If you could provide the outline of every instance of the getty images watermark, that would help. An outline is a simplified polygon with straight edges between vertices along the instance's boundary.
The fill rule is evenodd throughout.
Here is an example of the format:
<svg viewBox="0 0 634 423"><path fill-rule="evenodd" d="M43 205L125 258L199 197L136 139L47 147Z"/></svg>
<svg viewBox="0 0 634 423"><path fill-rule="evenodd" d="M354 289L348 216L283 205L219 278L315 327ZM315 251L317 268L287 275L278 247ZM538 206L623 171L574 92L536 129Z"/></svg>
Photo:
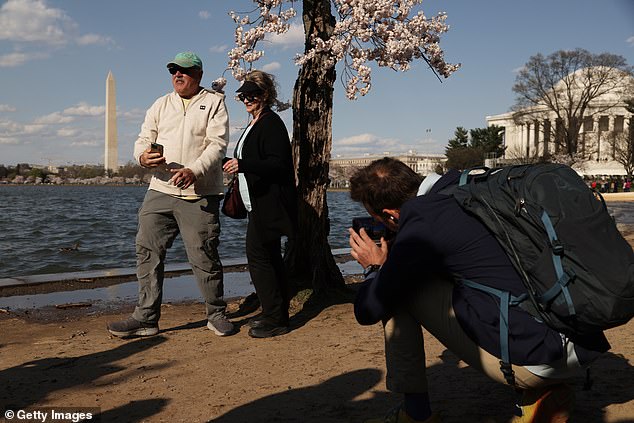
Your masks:
<svg viewBox="0 0 634 423"><path fill-rule="evenodd" d="M50 422L59 423L100 422L100 409L96 408L76 407L77 408L59 407L57 408L51 407L50 408L28 409L8 409L4 411L4 418L7 423L11 422L22 423L39 423Z"/></svg>

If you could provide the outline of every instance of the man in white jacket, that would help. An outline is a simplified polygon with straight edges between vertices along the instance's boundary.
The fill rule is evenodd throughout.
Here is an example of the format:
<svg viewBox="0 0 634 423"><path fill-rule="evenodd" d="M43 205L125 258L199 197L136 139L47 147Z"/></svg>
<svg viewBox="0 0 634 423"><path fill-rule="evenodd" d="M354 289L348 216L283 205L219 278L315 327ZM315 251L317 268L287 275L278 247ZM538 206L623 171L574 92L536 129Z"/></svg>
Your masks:
<svg viewBox="0 0 634 423"><path fill-rule="evenodd" d="M222 165L229 139L228 116L223 94L201 87L203 68L201 59L191 51L177 54L167 65L174 91L157 99L147 113L134 149L134 157L141 166L155 170L139 214L139 224L136 240L137 276L139 283L139 299L132 316L125 320L108 324L108 331L116 336L150 336L158 333L164 274L165 253L180 232L194 274L206 304L208 328L221 337L235 333L234 325L224 317L226 305L223 299L223 272L217 249L219 241L219 204L224 191Z"/></svg>

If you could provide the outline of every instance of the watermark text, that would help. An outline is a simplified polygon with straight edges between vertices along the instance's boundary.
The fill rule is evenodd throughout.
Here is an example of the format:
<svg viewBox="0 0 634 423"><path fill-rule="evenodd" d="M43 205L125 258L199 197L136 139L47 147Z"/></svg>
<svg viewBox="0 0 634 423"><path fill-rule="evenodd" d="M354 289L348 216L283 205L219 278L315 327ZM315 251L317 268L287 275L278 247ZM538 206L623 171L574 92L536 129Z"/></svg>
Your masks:
<svg viewBox="0 0 634 423"><path fill-rule="evenodd" d="M59 423L100 422L100 409L92 407L48 407L44 408L22 409L8 409L4 411L4 418L7 423Z"/></svg>

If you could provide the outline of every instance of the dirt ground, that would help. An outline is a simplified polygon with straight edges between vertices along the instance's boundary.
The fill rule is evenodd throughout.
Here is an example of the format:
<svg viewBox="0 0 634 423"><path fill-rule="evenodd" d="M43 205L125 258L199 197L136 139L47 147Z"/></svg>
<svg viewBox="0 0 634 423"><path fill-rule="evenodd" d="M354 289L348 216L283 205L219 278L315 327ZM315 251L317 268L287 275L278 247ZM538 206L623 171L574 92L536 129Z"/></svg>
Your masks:
<svg viewBox="0 0 634 423"><path fill-rule="evenodd" d="M204 306L197 303L163 304L160 334L151 338L121 339L110 336L106 329L106 322L127 317L133 308L133 304L122 304L119 309L94 310L90 307L64 310L48 309L26 312L0 312L0 409L6 422L38 421L6 417L6 410L46 411L52 408L66 412L92 412L94 422L304 422L308 423L361 422L368 418L381 415L401 399L386 390L382 332L380 324L367 327L356 324L350 300L320 308L305 307L293 317L291 333L271 339L250 339L244 325L250 315L239 316L240 302L231 302L229 311L235 312L234 322L241 326L239 334L228 337L217 337L205 327ZM515 396L509 388L496 384L461 362L427 333L425 337L430 394L434 410L439 411L445 423L503 423L513 416ZM592 366L590 389L584 389L584 377L575 382L577 405L571 420L578 423L634 423L634 321L606 332L613 349ZM623 234L634 246L634 231Z"/></svg>

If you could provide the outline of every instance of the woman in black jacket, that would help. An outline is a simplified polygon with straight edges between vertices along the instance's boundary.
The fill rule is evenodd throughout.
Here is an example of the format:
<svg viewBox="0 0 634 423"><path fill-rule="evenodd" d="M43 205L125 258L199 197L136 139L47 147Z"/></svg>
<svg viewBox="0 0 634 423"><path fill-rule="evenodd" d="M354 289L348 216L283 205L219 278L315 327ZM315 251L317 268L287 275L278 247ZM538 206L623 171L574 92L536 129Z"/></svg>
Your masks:
<svg viewBox="0 0 634 423"><path fill-rule="evenodd" d="M250 274L262 307L262 315L256 320L252 320L249 335L256 338L266 338L284 334L289 331L289 283L284 267L281 252L281 236L293 238L297 222L297 199L291 147L287 129L278 114L271 110L271 106L276 103L277 94L273 77L265 72L256 70L248 73L243 83L237 91L239 100L243 102L252 119L237 143L233 158L227 161L222 168L226 172L238 175L241 196L248 211L248 223L246 239L246 252Z"/></svg>

